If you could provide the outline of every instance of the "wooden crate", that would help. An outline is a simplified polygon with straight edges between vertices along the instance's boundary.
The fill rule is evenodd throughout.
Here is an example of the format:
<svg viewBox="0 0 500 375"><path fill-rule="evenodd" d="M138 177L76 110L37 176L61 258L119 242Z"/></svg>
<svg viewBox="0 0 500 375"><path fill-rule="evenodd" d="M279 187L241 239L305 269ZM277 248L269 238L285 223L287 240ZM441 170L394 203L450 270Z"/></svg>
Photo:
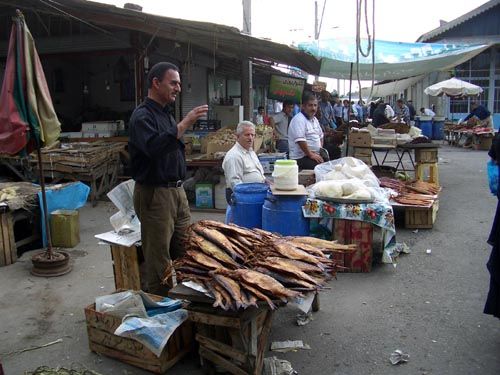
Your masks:
<svg viewBox="0 0 500 375"><path fill-rule="evenodd" d="M17 248L14 235L13 222L12 212L7 210L0 213L0 266L6 266L16 262L17 258Z"/></svg>
<svg viewBox="0 0 500 375"><path fill-rule="evenodd" d="M372 148L370 147L354 147L353 150L353 156L357 158L362 157L370 157L371 159L372 152Z"/></svg>
<svg viewBox="0 0 500 375"><path fill-rule="evenodd" d="M373 144L371 134L368 132L351 132L349 135L348 143L349 141L349 146L356 147L369 147Z"/></svg>
<svg viewBox="0 0 500 375"><path fill-rule="evenodd" d="M110 244L110 247L113 264L113 270L115 283L115 287L117 290L124 289L141 290L141 283L139 265L138 250L136 246L129 247L112 244Z"/></svg>
<svg viewBox="0 0 500 375"><path fill-rule="evenodd" d="M419 148L415 149L415 162L418 163L437 163L438 161L438 149L436 148L426 148L418 149Z"/></svg>
<svg viewBox="0 0 500 375"><path fill-rule="evenodd" d="M357 248L353 253L343 255L343 266L347 268L342 271L347 272L371 272L373 256L373 224L364 222L352 220L334 219L334 226L333 239L342 244L357 244ZM336 259L337 261L341 260L341 254Z"/></svg>
<svg viewBox="0 0 500 375"><path fill-rule="evenodd" d="M164 349L159 357L138 341L131 339L114 335L114 332L121 323L121 319L108 313L103 313L95 311L95 304L91 304L85 308L85 313L89 344L90 351L96 352L157 374L163 374L190 351L192 350L194 333L193 324L188 320L175 330ZM155 300L161 300L163 297L152 295L148 295Z"/></svg>
<svg viewBox="0 0 500 375"><path fill-rule="evenodd" d="M436 200L432 207L426 208L411 208L409 207L405 208L405 228L412 229L431 229L436 220L437 212L439 208L439 202L440 201Z"/></svg>

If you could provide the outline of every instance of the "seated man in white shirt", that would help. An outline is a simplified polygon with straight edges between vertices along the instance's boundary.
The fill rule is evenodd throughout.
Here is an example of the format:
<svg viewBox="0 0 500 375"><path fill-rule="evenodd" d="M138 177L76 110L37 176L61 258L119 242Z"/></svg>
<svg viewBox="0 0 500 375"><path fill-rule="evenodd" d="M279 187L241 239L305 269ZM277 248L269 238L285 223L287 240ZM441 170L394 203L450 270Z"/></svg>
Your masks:
<svg viewBox="0 0 500 375"><path fill-rule="evenodd" d="M435 116L435 112L428 108L423 107L419 109L421 110L420 111L421 115L434 117Z"/></svg>
<svg viewBox="0 0 500 375"><path fill-rule="evenodd" d="M233 147L226 154L222 164L226 181L226 199L230 205L230 198L233 190L236 185L242 183L261 183L265 182L264 172L261 164L253 148L255 136L255 127L253 123L249 121L241 121L236 128L237 141Z"/></svg>
<svg viewBox="0 0 500 375"><path fill-rule="evenodd" d="M320 155L320 150L323 144L323 132L319 123L315 116L318 106L318 101L315 95L311 92L303 92L302 101L301 112L295 115L291 121L288 131L288 138L290 159L296 159L299 169L313 169L316 165L325 162Z"/></svg>

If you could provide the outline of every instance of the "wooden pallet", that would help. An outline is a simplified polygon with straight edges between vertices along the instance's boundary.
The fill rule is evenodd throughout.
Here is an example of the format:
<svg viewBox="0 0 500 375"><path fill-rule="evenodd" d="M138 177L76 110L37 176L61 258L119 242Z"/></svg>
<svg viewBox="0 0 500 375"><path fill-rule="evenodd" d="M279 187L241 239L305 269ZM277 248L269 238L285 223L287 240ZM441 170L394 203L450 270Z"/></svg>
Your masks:
<svg viewBox="0 0 500 375"><path fill-rule="evenodd" d="M193 326L191 322L187 321L175 330L164 349L159 357L138 341L131 339L114 335L114 332L121 323L121 318L112 315L108 313L103 313L95 311L95 304L91 304L85 308L85 313L89 344L90 351L96 352L157 374L163 374L189 352L192 350L193 336ZM148 295L155 300L161 300L163 297L152 295Z"/></svg>

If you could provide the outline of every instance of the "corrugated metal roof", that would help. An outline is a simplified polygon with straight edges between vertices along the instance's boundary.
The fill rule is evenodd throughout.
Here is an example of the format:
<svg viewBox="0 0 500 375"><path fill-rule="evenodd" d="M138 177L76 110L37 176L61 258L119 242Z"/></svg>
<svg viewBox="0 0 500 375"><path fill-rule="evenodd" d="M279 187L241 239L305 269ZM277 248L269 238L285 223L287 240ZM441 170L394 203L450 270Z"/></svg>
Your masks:
<svg viewBox="0 0 500 375"><path fill-rule="evenodd" d="M241 59L246 58L257 58L298 67L311 74L318 74L320 67L319 61L296 48L243 34L237 29L233 27L211 23L180 19L149 14L133 10L120 8L112 5L83 0L61 0L57 2L50 1L17 0L15 6L21 8L25 7L40 11L44 10L52 13L65 12L75 18L80 19L100 27L117 27L140 32L181 43L188 43L199 48L217 56Z"/></svg>
<svg viewBox="0 0 500 375"><path fill-rule="evenodd" d="M459 25L474 18L495 6L500 4L500 0L492 0L488 2L469 12L431 31L420 36L417 40L417 42L425 42L445 32L450 30Z"/></svg>

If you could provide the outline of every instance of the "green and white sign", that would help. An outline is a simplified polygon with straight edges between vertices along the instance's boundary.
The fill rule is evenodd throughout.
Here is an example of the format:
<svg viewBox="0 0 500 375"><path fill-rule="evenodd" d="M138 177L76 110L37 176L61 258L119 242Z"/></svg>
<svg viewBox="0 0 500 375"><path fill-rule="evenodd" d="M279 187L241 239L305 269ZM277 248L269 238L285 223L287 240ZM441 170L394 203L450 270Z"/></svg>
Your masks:
<svg viewBox="0 0 500 375"><path fill-rule="evenodd" d="M283 101L285 100L289 100L295 103L300 104L305 82L304 79L288 77L276 75L272 75L270 81L268 98L271 99Z"/></svg>

